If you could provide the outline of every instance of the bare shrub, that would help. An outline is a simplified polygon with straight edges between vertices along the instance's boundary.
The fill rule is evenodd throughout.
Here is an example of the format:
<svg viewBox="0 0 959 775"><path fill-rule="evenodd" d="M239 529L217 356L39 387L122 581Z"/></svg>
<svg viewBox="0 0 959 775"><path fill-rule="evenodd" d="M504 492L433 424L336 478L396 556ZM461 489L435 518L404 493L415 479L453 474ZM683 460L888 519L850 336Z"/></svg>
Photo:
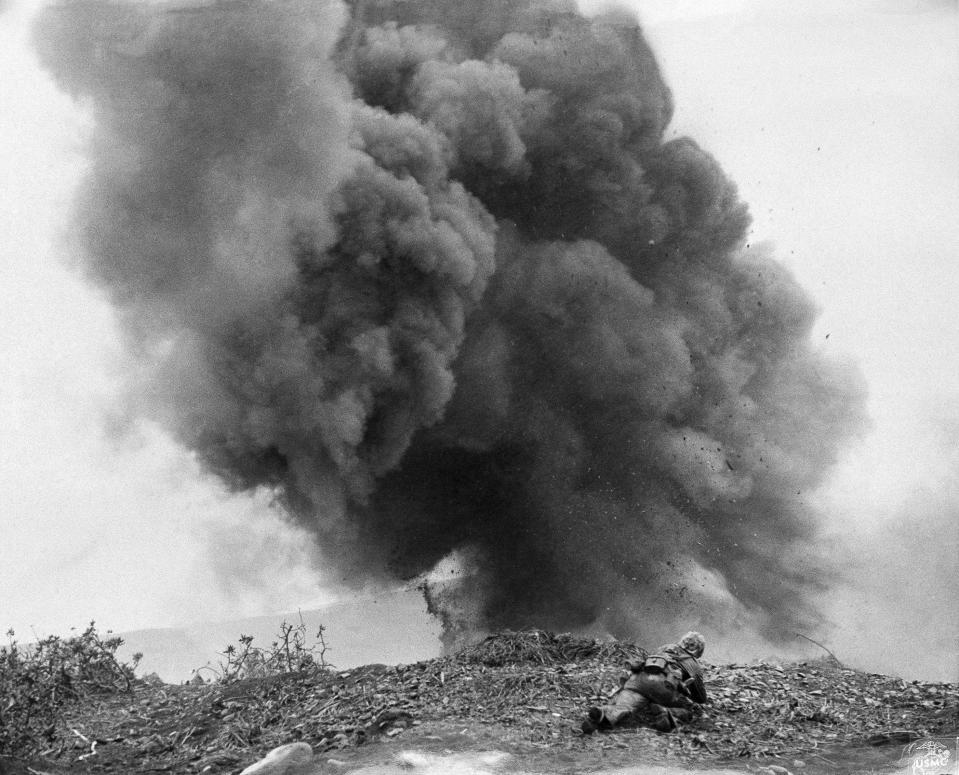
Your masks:
<svg viewBox="0 0 959 775"><path fill-rule="evenodd" d="M325 639L325 627L320 625L311 645L309 641L306 625L301 616L299 624L295 625L284 621L276 638L267 648L254 645L254 636L241 634L238 639L238 644L230 644L220 653L223 658L217 667L208 665L195 671L198 675L201 670L211 670L215 675L217 680L224 683L238 680L273 677L278 675L327 671L335 667L325 659L329 647Z"/></svg>
<svg viewBox="0 0 959 775"><path fill-rule="evenodd" d="M129 691L135 678L134 671L142 655L134 654L132 666L116 659L116 651L123 642L120 637L101 637L92 621L82 633L68 637L49 636L29 644L17 643L13 629L7 632L8 643L0 648L0 753L33 750L43 743L53 741L62 709L68 703L90 695Z"/></svg>

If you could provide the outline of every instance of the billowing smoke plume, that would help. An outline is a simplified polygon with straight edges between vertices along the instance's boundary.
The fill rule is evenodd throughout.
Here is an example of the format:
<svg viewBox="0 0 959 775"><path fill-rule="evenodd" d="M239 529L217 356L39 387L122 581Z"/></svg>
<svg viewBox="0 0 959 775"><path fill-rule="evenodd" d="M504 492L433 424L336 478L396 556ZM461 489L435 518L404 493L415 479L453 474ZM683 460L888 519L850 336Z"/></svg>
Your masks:
<svg viewBox="0 0 959 775"><path fill-rule="evenodd" d="M328 2L245 0L179 8L74 0L45 12L36 28L39 51L63 88L83 99L93 112L92 165L75 214L87 273L109 292L144 368L135 401L236 489L272 488L293 518L313 531L327 566L350 583L417 578L454 556L462 577L453 585L431 582L427 595L450 624L465 610L470 628L601 626L615 633L646 633L677 615L699 627L748 620L772 637L816 620L810 594L830 579L813 546L820 517L803 503L861 423L862 389L855 370L826 361L809 345L814 305L783 268L745 239L750 216L718 164L689 138L664 140L673 101L635 21L620 13L587 20L563 0L369 0L350 7Z"/></svg>

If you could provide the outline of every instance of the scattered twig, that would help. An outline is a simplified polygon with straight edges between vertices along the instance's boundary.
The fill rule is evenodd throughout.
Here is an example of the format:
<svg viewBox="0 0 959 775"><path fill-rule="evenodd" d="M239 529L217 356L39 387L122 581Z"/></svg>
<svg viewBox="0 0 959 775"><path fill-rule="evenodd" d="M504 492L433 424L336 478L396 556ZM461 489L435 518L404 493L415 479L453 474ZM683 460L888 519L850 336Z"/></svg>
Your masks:
<svg viewBox="0 0 959 775"><path fill-rule="evenodd" d="M92 740L89 753L78 756L78 760L81 761L86 759L97 754L97 749L98 740Z"/></svg>
<svg viewBox="0 0 959 775"><path fill-rule="evenodd" d="M844 669L844 666L832 651L822 644L815 640L801 633L796 633L796 635L818 646L827 652L840 668Z"/></svg>

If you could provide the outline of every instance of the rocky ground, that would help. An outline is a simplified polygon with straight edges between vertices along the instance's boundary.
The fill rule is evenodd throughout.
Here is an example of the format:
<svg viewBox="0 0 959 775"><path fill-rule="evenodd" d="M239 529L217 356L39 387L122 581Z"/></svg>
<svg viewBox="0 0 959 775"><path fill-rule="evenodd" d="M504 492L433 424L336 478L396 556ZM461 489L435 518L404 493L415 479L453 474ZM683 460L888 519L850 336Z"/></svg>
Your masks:
<svg viewBox="0 0 959 775"><path fill-rule="evenodd" d="M843 668L833 660L792 664L706 665L706 687L711 699L700 719L671 735L631 727L587 737L578 730L585 708L603 702L618 686L624 661L643 651L628 643L605 643L533 631L497 635L456 655L400 666L372 665L347 671L325 671L225 683L178 685L141 681L128 692L88 699L70 707L46 747L39 746L29 760L0 759L0 773L238 773L276 746L302 740L331 760L359 762L399 746L450 752L499 749L523 758L524 769L540 772L585 772L640 760L715 767L736 763L811 773L853 771L844 765L852 751L887 762L910 740L959 734L959 685L915 682Z"/></svg>

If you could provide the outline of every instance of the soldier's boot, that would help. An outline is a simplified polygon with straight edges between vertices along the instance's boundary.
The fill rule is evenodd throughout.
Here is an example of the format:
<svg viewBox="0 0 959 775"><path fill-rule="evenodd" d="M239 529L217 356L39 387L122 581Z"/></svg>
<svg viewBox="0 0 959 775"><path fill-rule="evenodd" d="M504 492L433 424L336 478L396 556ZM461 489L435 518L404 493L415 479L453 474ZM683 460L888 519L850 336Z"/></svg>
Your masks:
<svg viewBox="0 0 959 775"><path fill-rule="evenodd" d="M597 707L590 707L586 716L581 725L582 732L587 735L591 735L602 726L605 720L604 715L601 709Z"/></svg>

